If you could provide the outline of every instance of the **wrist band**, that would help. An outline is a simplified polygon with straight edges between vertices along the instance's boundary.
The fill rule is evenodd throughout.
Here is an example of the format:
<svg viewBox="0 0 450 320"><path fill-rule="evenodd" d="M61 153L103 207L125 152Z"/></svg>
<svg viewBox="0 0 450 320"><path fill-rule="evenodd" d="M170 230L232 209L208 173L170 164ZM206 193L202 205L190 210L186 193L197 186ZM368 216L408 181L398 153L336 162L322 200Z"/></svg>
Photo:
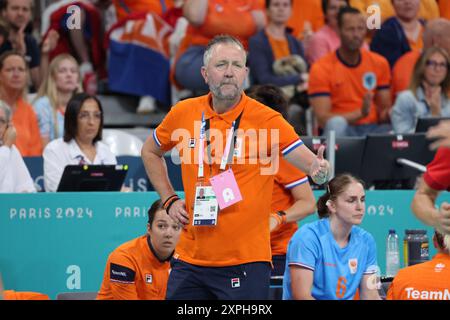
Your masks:
<svg viewBox="0 0 450 320"><path fill-rule="evenodd" d="M172 199L176 197L178 198L178 195L174 194L175 195L172 195L165 200L163 204L163 208L166 208L168 204L168 202Z"/></svg>
<svg viewBox="0 0 450 320"><path fill-rule="evenodd" d="M282 224L283 224L283 218L281 216L276 213L271 213L271 216L276 219L277 223L278 226Z"/></svg>
<svg viewBox="0 0 450 320"><path fill-rule="evenodd" d="M170 207L178 200L180 200L180 198L178 197L174 198L173 199L173 200L169 203L165 209L167 214L169 214Z"/></svg>

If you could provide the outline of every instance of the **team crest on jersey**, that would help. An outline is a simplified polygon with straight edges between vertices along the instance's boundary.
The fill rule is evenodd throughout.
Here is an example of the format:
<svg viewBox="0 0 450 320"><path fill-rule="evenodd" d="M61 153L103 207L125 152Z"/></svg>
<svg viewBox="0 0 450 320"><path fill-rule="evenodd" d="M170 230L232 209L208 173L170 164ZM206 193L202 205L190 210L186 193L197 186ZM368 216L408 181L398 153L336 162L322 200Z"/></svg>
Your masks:
<svg viewBox="0 0 450 320"><path fill-rule="evenodd" d="M352 258L354 259L349 259L348 264L350 271L351 274L355 274L357 272L358 262L357 258Z"/></svg>
<svg viewBox="0 0 450 320"><path fill-rule="evenodd" d="M377 81L377 79L375 73L371 72L366 72L363 76L363 87L369 91L375 89Z"/></svg>
<svg viewBox="0 0 450 320"><path fill-rule="evenodd" d="M151 284L153 280L152 278L152 274L146 274L145 277L145 282L149 284Z"/></svg>

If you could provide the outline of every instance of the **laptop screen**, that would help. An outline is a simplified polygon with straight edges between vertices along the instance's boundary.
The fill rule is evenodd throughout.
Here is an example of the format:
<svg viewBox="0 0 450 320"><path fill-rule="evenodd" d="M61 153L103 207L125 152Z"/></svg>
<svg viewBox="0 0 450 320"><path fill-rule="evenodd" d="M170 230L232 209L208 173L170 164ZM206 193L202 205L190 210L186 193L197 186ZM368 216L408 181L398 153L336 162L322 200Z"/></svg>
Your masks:
<svg viewBox="0 0 450 320"><path fill-rule="evenodd" d="M120 191L128 171L128 165L67 165L65 168L57 190L58 192L69 191Z"/></svg>

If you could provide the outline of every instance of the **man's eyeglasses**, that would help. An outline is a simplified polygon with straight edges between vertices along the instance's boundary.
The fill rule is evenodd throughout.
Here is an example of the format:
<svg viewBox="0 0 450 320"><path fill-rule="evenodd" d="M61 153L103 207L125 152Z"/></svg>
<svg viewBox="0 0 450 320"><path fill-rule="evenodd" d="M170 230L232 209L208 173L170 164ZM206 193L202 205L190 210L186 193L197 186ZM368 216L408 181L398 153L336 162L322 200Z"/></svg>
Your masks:
<svg viewBox="0 0 450 320"><path fill-rule="evenodd" d="M435 69L446 69L448 68L448 64L445 62L439 62L432 60L427 60L426 62L426 66L431 67L433 67Z"/></svg>
<svg viewBox="0 0 450 320"><path fill-rule="evenodd" d="M102 113L100 112L91 113L87 112L80 112L78 116L79 119L82 120L87 120L92 117L95 121L96 120L100 121L102 117Z"/></svg>

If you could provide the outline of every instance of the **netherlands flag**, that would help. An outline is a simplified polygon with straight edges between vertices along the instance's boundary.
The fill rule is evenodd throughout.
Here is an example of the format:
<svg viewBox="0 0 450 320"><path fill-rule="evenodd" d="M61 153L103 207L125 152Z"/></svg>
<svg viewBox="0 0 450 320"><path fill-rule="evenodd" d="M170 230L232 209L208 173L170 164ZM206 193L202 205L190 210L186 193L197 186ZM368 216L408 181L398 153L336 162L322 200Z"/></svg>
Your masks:
<svg viewBox="0 0 450 320"><path fill-rule="evenodd" d="M167 52L166 39L172 31L172 27L166 23L159 16L151 14L142 15L138 14L121 21L111 28L109 35L109 57L108 61L109 83L109 87L113 91L141 96L148 95L163 103L170 103L170 82L169 78L170 68L170 61Z"/></svg>

